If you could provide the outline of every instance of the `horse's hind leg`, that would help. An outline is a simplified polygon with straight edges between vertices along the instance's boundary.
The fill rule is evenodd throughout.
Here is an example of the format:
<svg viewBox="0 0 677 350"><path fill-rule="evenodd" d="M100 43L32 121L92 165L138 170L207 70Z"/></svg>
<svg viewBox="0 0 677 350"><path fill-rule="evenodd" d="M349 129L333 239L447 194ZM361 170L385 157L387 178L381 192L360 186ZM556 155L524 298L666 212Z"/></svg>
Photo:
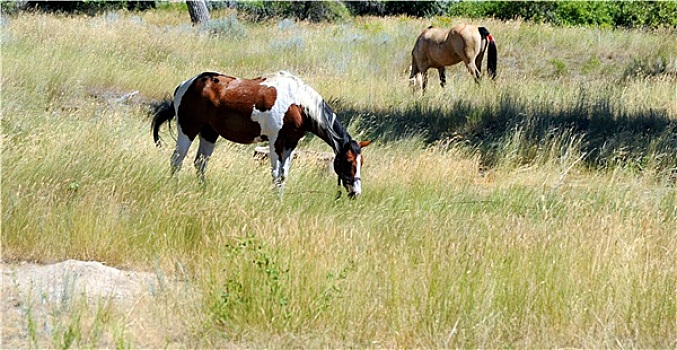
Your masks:
<svg viewBox="0 0 677 350"><path fill-rule="evenodd" d="M484 54L484 50L481 50L475 58L475 64L476 68L480 75L481 75L482 66L482 62Z"/></svg>
<svg viewBox="0 0 677 350"><path fill-rule="evenodd" d="M475 62L471 61L470 61L466 63L466 66L469 72L473 77L474 78L476 83L479 83L480 76L480 72L475 64Z"/></svg>
<svg viewBox="0 0 677 350"><path fill-rule="evenodd" d="M200 177L201 182L205 184L205 172L208 161L213 151L215 144L206 140L205 138L201 136L200 141L199 149L194 161L194 165Z"/></svg>
<svg viewBox="0 0 677 350"><path fill-rule="evenodd" d="M180 125L177 125L177 134L178 132L176 147L173 153L171 160L172 171L172 175L181 168L184 159L192 143L192 139L188 135L184 134Z"/></svg>
<svg viewBox="0 0 677 350"><path fill-rule="evenodd" d="M438 68L438 70L440 82L441 87L443 88L446 86L446 82L445 67L440 67L442 68Z"/></svg>
<svg viewBox="0 0 677 350"><path fill-rule="evenodd" d="M206 126L200 133L200 141L198 151L195 158L194 165L200 177L202 183L205 183L205 171L208 161L212 154L214 149L216 139L218 138L218 134L212 129Z"/></svg>

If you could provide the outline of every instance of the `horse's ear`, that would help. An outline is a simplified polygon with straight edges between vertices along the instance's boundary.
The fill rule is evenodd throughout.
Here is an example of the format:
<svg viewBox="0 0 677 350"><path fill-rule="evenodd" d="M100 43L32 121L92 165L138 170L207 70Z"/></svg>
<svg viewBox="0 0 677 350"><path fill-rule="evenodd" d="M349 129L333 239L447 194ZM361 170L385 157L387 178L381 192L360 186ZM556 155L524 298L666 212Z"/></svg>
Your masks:
<svg viewBox="0 0 677 350"><path fill-rule="evenodd" d="M369 140L365 141L362 141L358 142L359 146L362 148L363 148L371 144L373 140Z"/></svg>

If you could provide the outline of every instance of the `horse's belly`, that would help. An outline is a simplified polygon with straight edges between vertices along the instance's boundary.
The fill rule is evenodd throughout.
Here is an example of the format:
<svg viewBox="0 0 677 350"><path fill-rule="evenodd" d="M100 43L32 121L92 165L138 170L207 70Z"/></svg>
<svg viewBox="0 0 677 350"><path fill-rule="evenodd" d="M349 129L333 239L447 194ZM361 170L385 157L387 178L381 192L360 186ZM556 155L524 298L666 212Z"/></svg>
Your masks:
<svg viewBox="0 0 677 350"><path fill-rule="evenodd" d="M453 65L462 61L456 54L451 54L445 53L437 52L430 55L430 68L440 68Z"/></svg>
<svg viewBox="0 0 677 350"><path fill-rule="evenodd" d="M243 144L248 144L260 141L266 137L262 137L261 128L259 124L245 118L239 117L231 116L211 125L222 137L230 141Z"/></svg>
<svg viewBox="0 0 677 350"><path fill-rule="evenodd" d="M221 136L230 141L242 144L249 144L264 141L268 139L265 136L260 134L255 136L251 134L232 132L234 131L228 131L230 132L221 133L220 132Z"/></svg>
<svg viewBox="0 0 677 350"><path fill-rule="evenodd" d="M446 66L450 66L460 62L461 61L460 57L453 52L448 52L448 50L444 50L440 48L432 48L429 55L430 61L430 68L441 68Z"/></svg>

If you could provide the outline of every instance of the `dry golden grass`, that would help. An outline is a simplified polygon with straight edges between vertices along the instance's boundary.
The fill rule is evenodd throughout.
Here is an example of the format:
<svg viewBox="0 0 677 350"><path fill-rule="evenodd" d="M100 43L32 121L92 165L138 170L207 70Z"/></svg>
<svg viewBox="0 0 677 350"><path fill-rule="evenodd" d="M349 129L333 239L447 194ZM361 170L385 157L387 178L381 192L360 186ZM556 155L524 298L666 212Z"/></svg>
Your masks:
<svg viewBox="0 0 677 350"><path fill-rule="evenodd" d="M670 33L551 27L514 22L484 21L499 44L499 80L475 85L461 66L448 69L450 89L439 89L433 76L430 91L420 99L407 86L410 47L419 31L431 22L444 25L461 19L361 18L344 24L250 23L230 19L234 34L210 35L187 25L188 14L164 10L139 14L115 13L99 17L70 17L35 14L11 18L2 31L2 256L5 261L29 260L46 263L71 259L105 261L108 265L186 280L192 298L187 304L180 294L149 298L128 311L94 313L92 307L76 303L46 318L65 326L49 333L37 326L30 302L19 306L28 338L22 347L61 347L70 336L74 347L368 347L372 348L531 347L675 347L677 200L674 187L675 59L676 45ZM301 159L294 163L282 201L274 195L267 167L252 159L253 147L219 142L207 173L208 185L202 189L188 164L174 178L169 178L170 133L162 134L169 147L156 149L151 139L144 103L169 96L178 82L206 69L249 77L280 69L295 72L330 100L353 134L379 140L365 151L364 196L357 201L335 200L335 178L315 162ZM668 57L667 71L648 79L631 75L625 68L648 70L658 57ZM328 148L315 138L307 138L300 147L324 152ZM140 94L125 103L115 99L136 89Z"/></svg>

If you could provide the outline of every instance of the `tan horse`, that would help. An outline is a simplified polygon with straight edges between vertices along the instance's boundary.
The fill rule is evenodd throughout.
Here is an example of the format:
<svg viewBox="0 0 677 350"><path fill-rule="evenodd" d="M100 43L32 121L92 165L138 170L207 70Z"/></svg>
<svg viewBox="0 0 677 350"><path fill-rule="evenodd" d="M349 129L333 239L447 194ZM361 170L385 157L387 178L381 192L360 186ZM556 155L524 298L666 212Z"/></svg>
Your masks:
<svg viewBox="0 0 677 350"><path fill-rule="evenodd" d="M494 40L485 27L479 27L467 24L458 24L449 29L443 29L431 26L424 30L418 37L412 52L412 62L410 79L414 85L419 87L423 92L427 84L427 69L432 68L438 69L441 87L446 86L445 66L450 66L460 62L464 62L468 70L477 83L481 75L481 65L484 54L488 47L487 69L491 78L496 78L497 52Z"/></svg>

